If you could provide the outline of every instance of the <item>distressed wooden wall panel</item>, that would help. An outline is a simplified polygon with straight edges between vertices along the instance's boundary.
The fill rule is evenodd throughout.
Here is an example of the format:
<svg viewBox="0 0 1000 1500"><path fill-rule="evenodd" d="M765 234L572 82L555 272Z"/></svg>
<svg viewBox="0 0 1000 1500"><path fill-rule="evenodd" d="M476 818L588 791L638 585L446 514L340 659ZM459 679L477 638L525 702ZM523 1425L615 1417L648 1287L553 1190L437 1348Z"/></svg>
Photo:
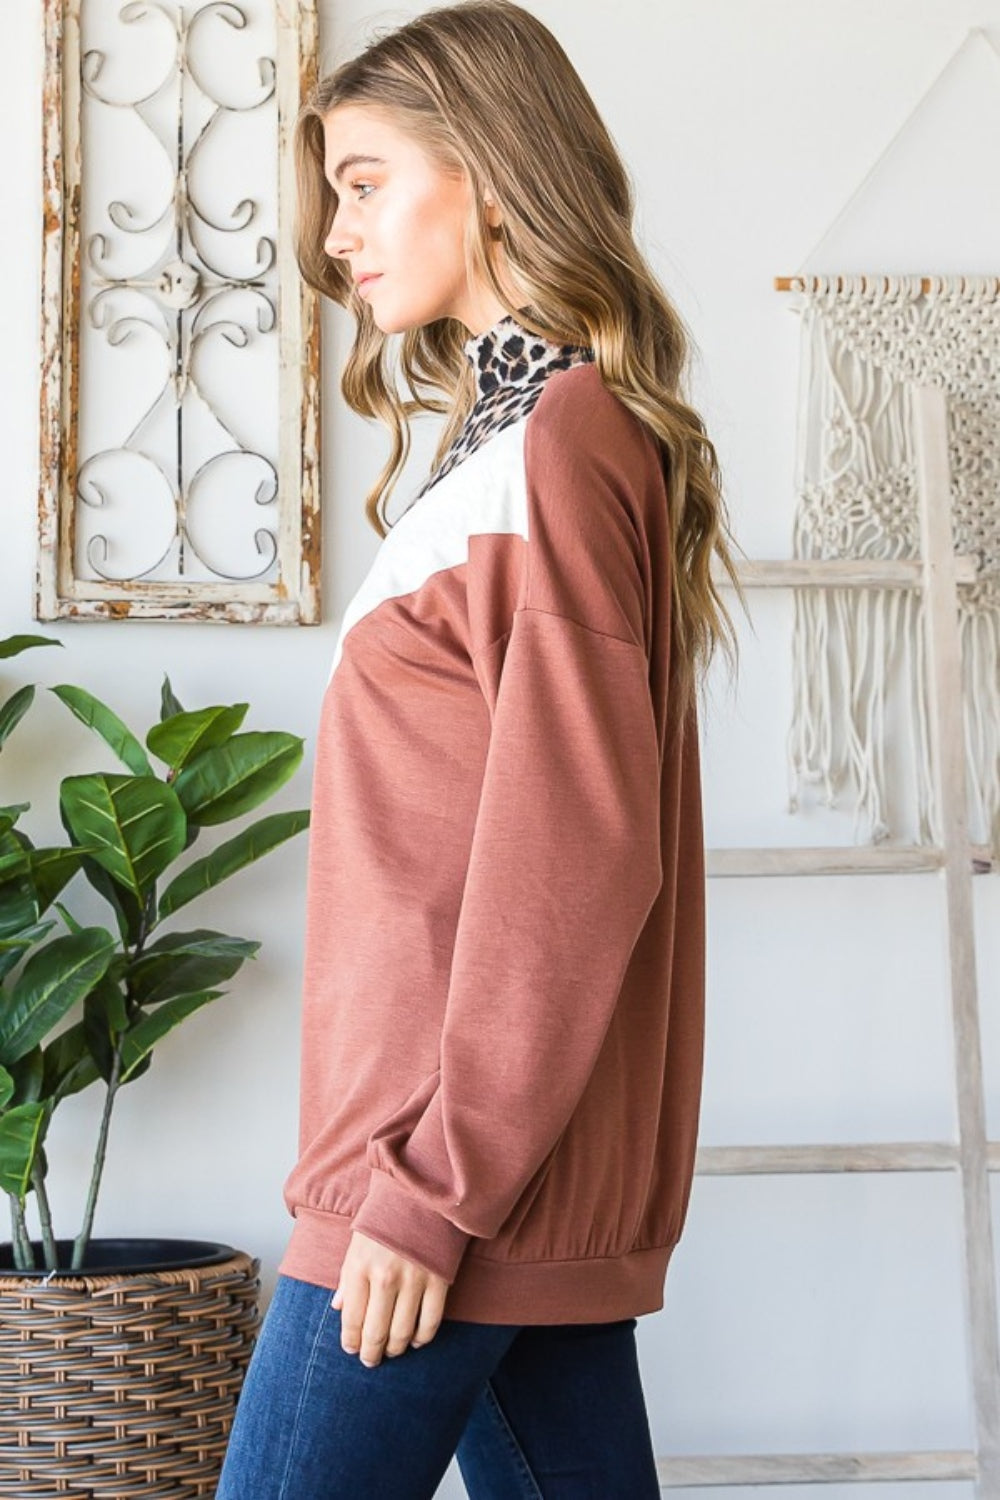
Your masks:
<svg viewBox="0 0 1000 1500"><path fill-rule="evenodd" d="M295 260L293 129L301 99L313 84L317 46L315 0L62 0L45 0L43 325L37 618L138 618L305 624L320 620L319 323L315 295L301 284Z"/></svg>

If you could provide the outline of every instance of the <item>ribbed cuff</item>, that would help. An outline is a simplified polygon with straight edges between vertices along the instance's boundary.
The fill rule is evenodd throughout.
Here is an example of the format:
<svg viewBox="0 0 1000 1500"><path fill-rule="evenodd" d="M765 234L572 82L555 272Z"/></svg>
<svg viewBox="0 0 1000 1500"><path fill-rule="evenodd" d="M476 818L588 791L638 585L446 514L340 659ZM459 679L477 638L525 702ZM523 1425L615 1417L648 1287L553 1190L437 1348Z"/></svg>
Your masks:
<svg viewBox="0 0 1000 1500"><path fill-rule="evenodd" d="M473 1236L460 1229L441 1214L417 1202L405 1188L380 1169L372 1168L368 1194L353 1219L352 1227L447 1280L451 1284L454 1280L465 1249Z"/></svg>

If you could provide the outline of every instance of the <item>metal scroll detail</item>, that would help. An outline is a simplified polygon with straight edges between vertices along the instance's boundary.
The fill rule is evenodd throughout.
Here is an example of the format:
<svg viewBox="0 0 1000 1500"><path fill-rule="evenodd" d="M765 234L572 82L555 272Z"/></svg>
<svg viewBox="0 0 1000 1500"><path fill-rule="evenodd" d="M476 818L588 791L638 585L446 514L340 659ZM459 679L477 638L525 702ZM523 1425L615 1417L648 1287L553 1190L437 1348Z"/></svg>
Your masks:
<svg viewBox="0 0 1000 1500"><path fill-rule="evenodd" d="M134 0L111 8L102 0L47 0L45 337L41 522L37 615L208 619L310 623L318 621L318 330L311 294L300 286L291 246L290 132L316 49L313 0Z"/></svg>

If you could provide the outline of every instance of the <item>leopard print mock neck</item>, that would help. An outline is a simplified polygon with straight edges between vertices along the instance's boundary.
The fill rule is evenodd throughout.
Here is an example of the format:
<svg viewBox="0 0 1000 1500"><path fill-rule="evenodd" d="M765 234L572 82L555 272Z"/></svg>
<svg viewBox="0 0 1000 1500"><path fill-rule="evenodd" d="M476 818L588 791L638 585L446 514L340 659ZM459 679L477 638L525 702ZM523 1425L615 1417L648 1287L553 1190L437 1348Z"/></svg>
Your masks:
<svg viewBox="0 0 1000 1500"><path fill-rule="evenodd" d="M533 388L541 384L549 373L582 361L592 361L594 357L592 349L570 344L556 344L529 332L514 315L506 314L485 332L466 341L464 350L476 374L479 402L502 386Z"/></svg>
<svg viewBox="0 0 1000 1500"><path fill-rule="evenodd" d="M595 361L594 350L588 346L555 343L529 332L513 314L505 314L490 329L465 341L464 350L475 374L477 394L474 404L439 465L429 476L414 498L419 498L494 433L523 419L534 407L549 376L576 364Z"/></svg>

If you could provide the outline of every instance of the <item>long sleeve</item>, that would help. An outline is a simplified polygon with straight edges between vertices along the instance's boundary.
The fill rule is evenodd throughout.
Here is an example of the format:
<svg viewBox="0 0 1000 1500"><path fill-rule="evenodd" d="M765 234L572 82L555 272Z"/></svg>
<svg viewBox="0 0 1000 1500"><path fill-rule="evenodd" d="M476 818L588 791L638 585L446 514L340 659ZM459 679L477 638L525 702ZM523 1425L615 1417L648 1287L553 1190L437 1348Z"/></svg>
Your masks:
<svg viewBox="0 0 1000 1500"><path fill-rule="evenodd" d="M658 750L644 654L636 645L536 609L517 612L503 662L480 805L457 933L437 1074L369 1138L371 1185L354 1227L451 1280L470 1236L492 1237L557 1142L587 1082L615 1007L623 972L661 883Z"/></svg>
<svg viewBox="0 0 1000 1500"><path fill-rule="evenodd" d="M493 1237L555 1149L591 1076L616 1006L626 966L661 886L660 754L646 652L636 639L598 629L564 613L521 603L506 634L477 653L475 666L491 709L490 739L455 941L437 1070L369 1137L370 1186L353 1227L452 1281L470 1237ZM548 505L528 566L535 598L565 602L576 616L641 621L641 572L609 466L587 445L544 445L540 437L529 470L529 483L545 485L554 461L588 521L571 528L559 506ZM623 615L620 579L632 580ZM545 501L531 500L540 516ZM574 599L574 576L583 581Z"/></svg>

